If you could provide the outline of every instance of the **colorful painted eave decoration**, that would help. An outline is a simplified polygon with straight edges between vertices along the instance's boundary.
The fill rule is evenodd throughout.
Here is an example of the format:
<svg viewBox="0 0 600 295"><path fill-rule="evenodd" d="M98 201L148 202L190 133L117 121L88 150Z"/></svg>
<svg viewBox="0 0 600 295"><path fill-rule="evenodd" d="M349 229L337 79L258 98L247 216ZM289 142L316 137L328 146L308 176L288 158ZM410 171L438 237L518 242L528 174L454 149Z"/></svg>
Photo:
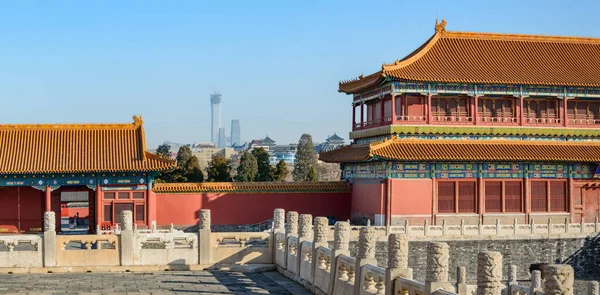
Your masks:
<svg viewBox="0 0 600 295"><path fill-rule="evenodd" d="M506 136L528 136L551 137L566 137L589 138L600 138L600 129L550 128L506 127L473 127L451 126L412 126L391 125L351 132L350 139L356 139L396 134L401 135L473 135Z"/></svg>
<svg viewBox="0 0 600 295"><path fill-rule="evenodd" d="M209 182L205 183L156 183L152 190L157 193L244 193L279 192L283 193L304 192L350 192L351 188L350 184L343 182L258 182L254 183L236 182L218 182L212 183Z"/></svg>
<svg viewBox="0 0 600 295"><path fill-rule="evenodd" d="M98 185L104 186L107 185L129 185L144 186L153 181L156 173L137 172L121 173L112 173L107 172L103 173L63 173L41 174L10 174L0 175L0 186L25 186L42 187L49 186L53 187L62 186L74 186L85 185L93 188Z"/></svg>

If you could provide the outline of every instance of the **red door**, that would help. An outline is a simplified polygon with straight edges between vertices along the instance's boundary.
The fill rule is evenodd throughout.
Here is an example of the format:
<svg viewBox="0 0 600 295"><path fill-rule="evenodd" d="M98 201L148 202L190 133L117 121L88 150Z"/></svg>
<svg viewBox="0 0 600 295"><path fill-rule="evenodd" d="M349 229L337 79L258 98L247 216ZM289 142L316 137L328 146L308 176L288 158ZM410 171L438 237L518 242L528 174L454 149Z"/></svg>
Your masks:
<svg viewBox="0 0 600 295"><path fill-rule="evenodd" d="M594 222L595 218L600 218L600 188L594 187L592 188L587 188L585 191L585 218L586 222Z"/></svg>

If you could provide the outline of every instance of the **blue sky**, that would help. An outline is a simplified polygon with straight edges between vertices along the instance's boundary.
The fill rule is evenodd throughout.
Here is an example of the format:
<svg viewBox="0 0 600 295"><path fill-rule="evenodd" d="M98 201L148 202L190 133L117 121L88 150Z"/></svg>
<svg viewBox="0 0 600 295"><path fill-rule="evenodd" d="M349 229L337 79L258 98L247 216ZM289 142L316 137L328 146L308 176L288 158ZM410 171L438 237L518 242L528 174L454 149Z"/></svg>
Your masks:
<svg viewBox="0 0 600 295"><path fill-rule="evenodd" d="M335 132L347 139L351 126L350 97L337 92L337 84L341 80L377 71L382 63L401 58L419 46L432 35L436 17L448 20L447 30L600 37L598 15L600 1L481 1L93 1L0 1L0 123L97 123L130 122L133 114L140 114L144 117L148 146L153 148L165 140L184 142L210 141L210 93L216 89L223 94L222 116L228 135L230 119L241 119L243 141L263 137L267 134L281 144L297 141L302 133L311 133L316 142Z"/></svg>

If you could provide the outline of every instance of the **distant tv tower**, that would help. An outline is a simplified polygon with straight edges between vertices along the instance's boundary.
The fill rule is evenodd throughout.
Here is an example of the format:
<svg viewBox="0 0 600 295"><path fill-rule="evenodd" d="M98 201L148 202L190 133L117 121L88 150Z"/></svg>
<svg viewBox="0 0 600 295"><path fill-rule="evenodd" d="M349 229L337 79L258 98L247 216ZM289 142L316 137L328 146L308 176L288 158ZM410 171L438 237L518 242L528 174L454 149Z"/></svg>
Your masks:
<svg viewBox="0 0 600 295"><path fill-rule="evenodd" d="M218 145L219 131L221 127L221 109L222 95L216 91L210 95L211 107L211 142Z"/></svg>

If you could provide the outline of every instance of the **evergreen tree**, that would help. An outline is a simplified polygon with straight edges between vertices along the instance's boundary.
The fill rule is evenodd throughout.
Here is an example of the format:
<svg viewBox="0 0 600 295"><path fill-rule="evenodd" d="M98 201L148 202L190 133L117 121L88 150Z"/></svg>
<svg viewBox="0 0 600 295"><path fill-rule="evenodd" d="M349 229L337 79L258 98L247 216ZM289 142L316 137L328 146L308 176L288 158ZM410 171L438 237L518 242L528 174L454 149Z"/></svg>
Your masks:
<svg viewBox="0 0 600 295"><path fill-rule="evenodd" d="M309 134L303 134L299 141L295 159L294 162L294 169L292 174L294 181L306 181L310 180L309 175L311 168L315 168L314 175L316 176L317 155L314 149L314 146L312 140L312 136Z"/></svg>
<svg viewBox="0 0 600 295"><path fill-rule="evenodd" d="M191 149L187 146L182 146L178 151L176 159L177 161L178 167L185 169L185 168L188 164L188 161L192 158L192 154Z"/></svg>
<svg viewBox="0 0 600 295"><path fill-rule="evenodd" d="M215 154L212 158L209 164L207 171L207 177L209 181L214 182L227 182L231 181L231 168L227 160L224 156L219 154Z"/></svg>
<svg viewBox="0 0 600 295"><path fill-rule="evenodd" d="M319 181L318 180L318 179L316 171L315 166L311 166L307 176L307 180L313 182Z"/></svg>
<svg viewBox="0 0 600 295"><path fill-rule="evenodd" d="M187 181L192 182L203 182L204 180L204 176L202 172L198 158L196 156L192 156L188 162L185 168L185 177Z"/></svg>
<svg viewBox="0 0 600 295"><path fill-rule="evenodd" d="M240 164L237 169L237 176L235 177L236 181L245 182L252 182L256 179L258 172L258 167L257 160L252 153L248 152L244 152L240 159Z"/></svg>
<svg viewBox="0 0 600 295"><path fill-rule="evenodd" d="M273 181L281 182L285 181L289 173L287 166L284 160L283 159L278 162L278 163L274 169L273 174Z"/></svg>
<svg viewBox="0 0 600 295"><path fill-rule="evenodd" d="M164 158L170 158L171 156L171 154L170 145L164 143L160 145L159 146L156 151L156 154Z"/></svg>
<svg viewBox="0 0 600 295"><path fill-rule="evenodd" d="M252 150L252 154L256 159L258 167L258 172L255 179L258 182L265 182L272 181L273 178L269 159L270 155L265 149L261 147L262 148L256 148Z"/></svg>

